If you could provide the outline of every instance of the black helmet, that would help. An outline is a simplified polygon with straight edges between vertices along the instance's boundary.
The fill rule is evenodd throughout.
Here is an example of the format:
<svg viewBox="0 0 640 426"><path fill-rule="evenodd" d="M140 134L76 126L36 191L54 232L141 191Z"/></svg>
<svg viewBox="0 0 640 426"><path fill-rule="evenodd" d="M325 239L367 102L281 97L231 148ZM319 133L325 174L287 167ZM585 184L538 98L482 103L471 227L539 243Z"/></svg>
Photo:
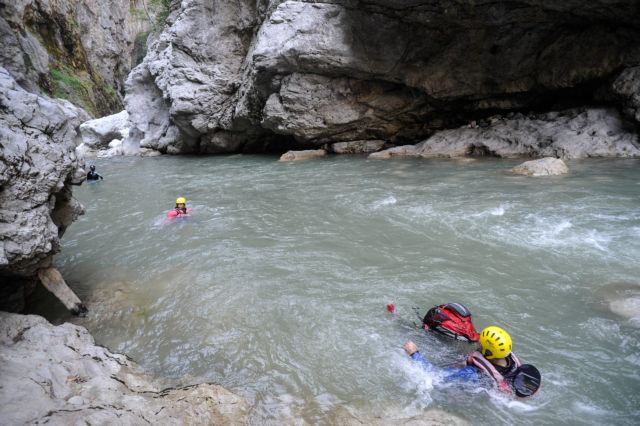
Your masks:
<svg viewBox="0 0 640 426"><path fill-rule="evenodd" d="M91 171L94 171L95 169L95 165L91 165L90 168Z"/></svg>

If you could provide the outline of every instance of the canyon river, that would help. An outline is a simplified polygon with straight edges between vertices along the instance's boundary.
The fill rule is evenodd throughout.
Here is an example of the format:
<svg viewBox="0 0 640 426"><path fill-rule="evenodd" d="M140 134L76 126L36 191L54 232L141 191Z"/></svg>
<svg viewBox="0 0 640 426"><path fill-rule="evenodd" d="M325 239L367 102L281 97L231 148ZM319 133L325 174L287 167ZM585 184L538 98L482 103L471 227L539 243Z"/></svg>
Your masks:
<svg viewBox="0 0 640 426"><path fill-rule="evenodd" d="M97 343L130 356L149 371L171 380L213 381L247 398L252 408L251 419L254 424L337 424L346 412L364 419L378 416L389 419L418 415L437 407L475 424L636 424L640 418L640 318L618 316L608 308L640 285L640 159L568 161L569 175L534 179L504 172L521 160L369 160L364 157L335 156L306 162L280 163L276 157L238 155L210 157L113 158L94 162L105 180L75 188L74 194L86 208L86 214L68 228L55 264L91 312L87 318L72 318L50 294L37 291L31 310L56 323L71 321L89 328ZM421 370L401 349L407 339L415 341L426 357L441 367L460 361L473 347L414 329L417 306L423 316L430 307L445 302L462 302L472 311L477 330L495 324L509 331L520 360L536 365L544 377L541 392L530 400L514 400L491 390L443 383L441 376ZM182 195L194 212L186 219L166 220L165 214ZM392 316L384 307L392 301L398 309Z"/></svg>

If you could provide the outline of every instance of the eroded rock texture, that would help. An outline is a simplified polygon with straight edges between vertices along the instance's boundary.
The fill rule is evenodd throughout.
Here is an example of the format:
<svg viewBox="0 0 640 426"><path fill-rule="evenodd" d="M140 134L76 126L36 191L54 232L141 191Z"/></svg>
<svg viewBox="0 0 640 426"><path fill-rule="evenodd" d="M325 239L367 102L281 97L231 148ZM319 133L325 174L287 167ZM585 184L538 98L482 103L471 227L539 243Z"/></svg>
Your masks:
<svg viewBox="0 0 640 426"><path fill-rule="evenodd" d="M474 124L438 132L426 140L414 145L402 145L371 154L369 158L385 159L392 157L450 158L469 156L515 157L528 157L547 156L565 159L572 159L592 157L640 157L640 142L637 135L614 109L575 109L524 116L520 114L511 118L493 117L479 126Z"/></svg>
<svg viewBox="0 0 640 426"><path fill-rule="evenodd" d="M0 65L7 69L20 85L31 92L68 99L95 115L100 116L121 110L122 102L119 93L123 91L124 80L132 67L132 53L134 49L136 38L146 34L152 24L144 13L145 3L139 0L119 0L113 1L85 0L14 0L0 2L0 38L2 45L0 52Z"/></svg>
<svg viewBox="0 0 640 426"><path fill-rule="evenodd" d="M456 127L473 119L511 110L557 110L593 102L595 92L610 94L597 99L616 99L636 109L637 84L629 84L624 70L640 64L639 26L640 2L602 1L589 2L540 0L467 2L426 0L362 1L337 0L323 3L307 1L189 0L175 3L163 35L151 47L145 61L132 72L127 83L126 107L134 124L125 145L148 147L171 153L196 152L216 153L266 149L311 149L327 143L379 139L398 144L415 143L437 130ZM612 82L621 76L616 88L612 91Z"/></svg>
<svg viewBox="0 0 640 426"><path fill-rule="evenodd" d="M58 425L81 424L126 424L130 425L153 424L246 424L247 403L244 399L216 385L208 384L166 389L123 355L111 353L105 348L96 346L92 337L85 328L67 323L54 327L42 317L31 315L25 316L0 312L0 383L0 424L49 424Z"/></svg>
<svg viewBox="0 0 640 426"><path fill-rule="evenodd" d="M38 268L49 265L52 255L60 250L60 238L66 228L84 209L71 195L71 185L81 183L84 179L84 172L75 154L79 125L89 118L88 114L67 101L50 99L26 92L13 79L5 69L0 69L0 293L7 291L7 286L21 287L17 282L34 277ZM6 306L7 298L0 297L4 309L20 309L21 299L11 300L18 305Z"/></svg>

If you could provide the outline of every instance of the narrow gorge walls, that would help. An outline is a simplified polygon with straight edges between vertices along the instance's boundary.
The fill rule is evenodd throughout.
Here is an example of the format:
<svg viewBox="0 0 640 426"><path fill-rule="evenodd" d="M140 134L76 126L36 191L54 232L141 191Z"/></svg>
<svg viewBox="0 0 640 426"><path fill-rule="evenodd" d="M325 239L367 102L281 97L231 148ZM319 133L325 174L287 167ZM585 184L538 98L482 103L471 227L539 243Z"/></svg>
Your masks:
<svg viewBox="0 0 640 426"><path fill-rule="evenodd" d="M456 127L471 120L509 111L556 110L593 103L623 106L632 118L637 110L637 76L629 70L640 64L639 26L640 6L637 2L557 2L542 0L511 2L370 1L352 2L261 1L189 0L174 4L164 32L152 46L143 63L133 70L127 82L125 103L133 121L128 146L141 146L171 153L215 153L275 149L295 146L313 148L328 143L381 138L394 144L415 143L441 129Z"/></svg>
<svg viewBox="0 0 640 426"><path fill-rule="evenodd" d="M64 1L36 0L9 1L0 2L0 38L2 42L0 53L0 63L16 80L22 87L31 92L67 99L96 116L101 116L120 111L122 106L123 83L133 65L132 60L136 39L146 38L158 10L148 8L143 0L91 1L70 0Z"/></svg>
<svg viewBox="0 0 640 426"><path fill-rule="evenodd" d="M60 239L66 228L84 209L72 196L71 185L80 183L85 179L82 165L75 154L79 125L90 117L84 111L65 100L55 100L30 93L21 88L5 69L0 68L0 284L0 310L20 310L24 302L24 295L35 283L35 275L40 268L50 266L52 256L60 250Z"/></svg>

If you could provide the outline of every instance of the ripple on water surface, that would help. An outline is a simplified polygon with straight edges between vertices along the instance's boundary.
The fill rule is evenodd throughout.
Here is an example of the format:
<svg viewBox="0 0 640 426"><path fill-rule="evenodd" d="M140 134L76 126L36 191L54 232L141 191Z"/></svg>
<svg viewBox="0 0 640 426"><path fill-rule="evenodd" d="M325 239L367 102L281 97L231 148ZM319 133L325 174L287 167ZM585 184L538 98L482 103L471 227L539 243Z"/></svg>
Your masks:
<svg viewBox="0 0 640 426"><path fill-rule="evenodd" d="M514 162L486 160L463 164L447 161L369 161L360 157L337 157L285 165L270 157L237 156L188 158L116 159L96 163L106 180L76 189L73 194L84 204L88 212L68 230L56 262L73 288L90 304L91 316L78 322L88 327L101 345L126 353L157 374L177 379L185 375L221 383L250 399L255 423L294 423L301 418L313 424L331 422L339 411L396 418L413 416L437 406L477 424L635 424L640 415L638 359L640 337L637 325L604 309L608 282L638 282L640 251L640 161L634 160L571 162L569 176L537 179L504 174ZM483 389L446 385L438 375L420 370L401 350L404 341L412 338L435 364L446 365L462 360L468 347L413 330L414 306L426 308L445 301L462 301L472 310L478 329L496 323L510 331L519 357L543 371L544 390L531 401L514 401ZM168 221L163 217L178 196L185 196L195 213L186 220ZM58 321L69 318L43 293L39 311ZM385 312L384 305L393 300L398 308L395 318Z"/></svg>

